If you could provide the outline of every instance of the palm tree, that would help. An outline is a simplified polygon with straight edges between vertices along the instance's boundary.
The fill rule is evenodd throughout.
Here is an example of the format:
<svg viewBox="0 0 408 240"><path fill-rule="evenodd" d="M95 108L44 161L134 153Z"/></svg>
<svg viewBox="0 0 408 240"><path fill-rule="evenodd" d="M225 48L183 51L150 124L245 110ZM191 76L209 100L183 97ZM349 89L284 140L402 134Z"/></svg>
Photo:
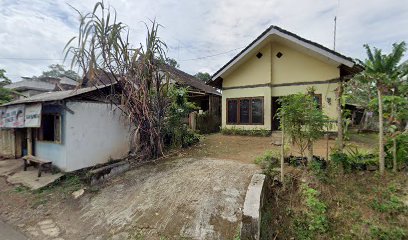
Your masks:
<svg viewBox="0 0 408 240"><path fill-rule="evenodd" d="M379 163L380 173L383 174L385 169L384 140L383 106L383 94L386 94L391 86L402 78L407 74L406 68L408 64L405 62L401 63L401 59L402 59L406 50L406 45L404 41L400 43L394 43L393 46L392 52L388 54L383 54L381 49L375 48L371 49L369 45L364 45L367 54L367 58L364 62L360 61L361 64L365 67L365 71L361 73L358 77L361 81L371 84L374 84L377 90L379 119Z"/></svg>

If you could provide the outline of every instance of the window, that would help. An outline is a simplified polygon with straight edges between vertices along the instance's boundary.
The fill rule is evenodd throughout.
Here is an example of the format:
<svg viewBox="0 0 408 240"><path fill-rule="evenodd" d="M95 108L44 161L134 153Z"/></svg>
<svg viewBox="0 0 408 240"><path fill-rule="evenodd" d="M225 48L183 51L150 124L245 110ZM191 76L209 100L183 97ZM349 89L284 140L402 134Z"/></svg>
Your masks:
<svg viewBox="0 0 408 240"><path fill-rule="evenodd" d="M227 104L228 104L227 111L228 109L227 116L227 122L230 123L237 123L238 118L237 117L237 105L238 101L236 100L229 100Z"/></svg>
<svg viewBox="0 0 408 240"><path fill-rule="evenodd" d="M52 142L61 143L61 116L58 114L43 114L41 120L41 126L38 130L38 140L43 141L48 141Z"/></svg>
<svg viewBox="0 0 408 240"><path fill-rule="evenodd" d="M230 124L253 125L257 124L262 125L264 122L264 116L263 97L254 97L252 98L228 99L227 100L227 123Z"/></svg>

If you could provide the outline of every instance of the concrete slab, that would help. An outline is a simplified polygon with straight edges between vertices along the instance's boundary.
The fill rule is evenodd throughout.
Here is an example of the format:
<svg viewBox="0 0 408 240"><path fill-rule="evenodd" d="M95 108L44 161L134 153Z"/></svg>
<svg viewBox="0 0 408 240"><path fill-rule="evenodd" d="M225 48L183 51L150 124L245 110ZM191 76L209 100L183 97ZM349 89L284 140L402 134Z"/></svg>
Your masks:
<svg viewBox="0 0 408 240"><path fill-rule="evenodd" d="M14 174L7 177L7 182L11 183L12 184L20 184L29 188L33 190L39 189L48 185L52 183L62 177L64 174L60 173L54 174L49 173L45 173L43 172L41 177L37 177L38 171L38 170L34 168L30 168L25 171L21 170L14 173Z"/></svg>
<svg viewBox="0 0 408 240"><path fill-rule="evenodd" d="M263 202L263 192L265 188L265 184L266 176L263 174L254 174L248 187L246 195L244 204L242 220L241 229L241 239L250 240L260 240L261 211Z"/></svg>
<svg viewBox="0 0 408 240"><path fill-rule="evenodd" d="M6 176L11 174L15 172L23 165L23 161L20 159L12 159L10 160L0 160L0 176Z"/></svg>

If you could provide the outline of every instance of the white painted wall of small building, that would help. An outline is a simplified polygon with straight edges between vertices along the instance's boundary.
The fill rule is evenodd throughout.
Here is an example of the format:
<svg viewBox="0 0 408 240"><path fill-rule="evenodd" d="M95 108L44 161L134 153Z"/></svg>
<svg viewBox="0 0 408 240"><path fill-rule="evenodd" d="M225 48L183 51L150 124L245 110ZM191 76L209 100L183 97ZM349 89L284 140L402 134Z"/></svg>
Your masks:
<svg viewBox="0 0 408 240"><path fill-rule="evenodd" d="M111 159L117 159L125 157L128 153L130 148L129 141L129 135L130 133L129 126L120 116L120 110L112 110L116 107L104 103L84 102L68 102L66 106L74 112L74 114L66 112L65 117L65 132L64 143L66 147L66 166L65 171L71 171L107 162Z"/></svg>
<svg viewBox="0 0 408 240"><path fill-rule="evenodd" d="M61 143L57 143L48 141L40 141L37 139L35 140L34 153L35 156L42 160L51 161L53 165L57 166L60 170L66 171L67 165L66 158L67 154L67 150L65 138L66 128L66 115L69 114L62 110L61 115Z"/></svg>

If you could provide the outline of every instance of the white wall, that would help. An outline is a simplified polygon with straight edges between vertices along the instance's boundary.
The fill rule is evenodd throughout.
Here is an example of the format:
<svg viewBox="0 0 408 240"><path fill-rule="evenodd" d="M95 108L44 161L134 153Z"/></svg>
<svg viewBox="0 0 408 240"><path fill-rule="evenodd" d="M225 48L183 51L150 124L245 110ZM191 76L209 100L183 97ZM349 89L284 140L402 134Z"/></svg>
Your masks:
<svg viewBox="0 0 408 240"><path fill-rule="evenodd" d="M124 157L129 153L129 125L125 124L124 120L120 118L120 110L114 112L109 104L88 102L68 102L67 107L75 112L73 114L66 112L65 117L66 121L64 143L66 147L66 167L65 171L72 171L83 168L106 162L112 159L116 159Z"/></svg>

